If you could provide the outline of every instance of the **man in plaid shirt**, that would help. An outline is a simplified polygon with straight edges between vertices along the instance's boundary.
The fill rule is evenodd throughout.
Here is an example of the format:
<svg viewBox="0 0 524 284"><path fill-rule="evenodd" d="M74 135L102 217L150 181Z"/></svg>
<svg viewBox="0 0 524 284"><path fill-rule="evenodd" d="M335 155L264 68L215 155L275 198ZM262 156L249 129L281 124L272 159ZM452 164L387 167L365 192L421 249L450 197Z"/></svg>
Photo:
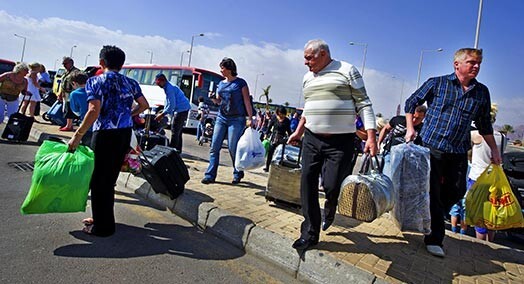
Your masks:
<svg viewBox="0 0 524 284"><path fill-rule="evenodd" d="M428 252L435 256L444 257L443 240L445 235L444 214L449 211L450 207L463 197L466 191L467 153L470 147L470 126L472 121L491 149L491 159L494 164L501 164L501 159L493 135L493 130L490 119L490 110L491 102L488 88L475 79L479 72L482 59L482 50L470 48L463 48L456 51L454 58L454 73L439 77L430 78L406 100L405 108L407 125L406 142L415 139L415 133L412 117L416 107L426 102L428 107L424 125L420 133L424 146L430 148L431 158L430 192L431 234L425 236L424 240Z"/></svg>

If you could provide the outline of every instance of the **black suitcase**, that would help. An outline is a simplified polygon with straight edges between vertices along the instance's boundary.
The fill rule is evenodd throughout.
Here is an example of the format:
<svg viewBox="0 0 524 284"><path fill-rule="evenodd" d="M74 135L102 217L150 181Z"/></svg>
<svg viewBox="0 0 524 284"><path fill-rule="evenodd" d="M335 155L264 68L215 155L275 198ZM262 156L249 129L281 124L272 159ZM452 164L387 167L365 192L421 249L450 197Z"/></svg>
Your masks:
<svg viewBox="0 0 524 284"><path fill-rule="evenodd" d="M34 121L33 117L26 116L22 114L17 112L17 113L12 114L9 118L8 122L2 134L2 138L10 140L19 141L27 141Z"/></svg>
<svg viewBox="0 0 524 284"><path fill-rule="evenodd" d="M10 116L7 124L2 134L2 138L6 139L20 142L27 141L30 133L30 131L34 122L34 118L25 115L19 112L22 104L21 102L16 113L14 113Z"/></svg>
<svg viewBox="0 0 524 284"><path fill-rule="evenodd" d="M177 198L184 190L185 185L190 178L188 170L185 164L177 151L173 148L165 146L157 145L151 150L142 152L140 157L142 164L142 173L146 179L151 185L155 192L164 194L173 199Z"/></svg>
<svg viewBox="0 0 524 284"><path fill-rule="evenodd" d="M156 133L151 132L147 132L144 130L139 130L141 131L137 131L137 139L139 142L140 147L144 150L149 150L153 149L156 145L166 146L168 145L168 141L167 136Z"/></svg>

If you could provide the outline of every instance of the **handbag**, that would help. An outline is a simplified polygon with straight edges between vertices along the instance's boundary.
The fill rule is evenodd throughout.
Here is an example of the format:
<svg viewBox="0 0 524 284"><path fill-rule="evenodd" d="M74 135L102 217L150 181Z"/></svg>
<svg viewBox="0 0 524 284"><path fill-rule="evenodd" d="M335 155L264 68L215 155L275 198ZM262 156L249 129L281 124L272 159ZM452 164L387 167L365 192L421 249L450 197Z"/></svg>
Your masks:
<svg viewBox="0 0 524 284"><path fill-rule="evenodd" d="M138 142L136 135L133 130L131 134L130 147L128 152L125 156L123 163L121 167L121 172L129 172L135 175L140 174L142 170L142 166L141 161L139 155L143 152Z"/></svg>
<svg viewBox="0 0 524 284"><path fill-rule="evenodd" d="M503 170L500 165L491 164L479 177L474 184L466 194L466 209L467 207L466 222L469 225L473 225L491 230L500 230L524 227L524 219L522 213L521 207L514 194Z"/></svg>
<svg viewBox="0 0 524 284"><path fill-rule="evenodd" d="M370 222L381 216L385 212L390 210L394 207L395 195L394 188L391 180L385 175L381 173L378 160L375 155L374 162L368 154L364 154L362 166L358 175L350 175L343 180L341 187L341 193L339 197L338 210L340 214L365 222Z"/></svg>

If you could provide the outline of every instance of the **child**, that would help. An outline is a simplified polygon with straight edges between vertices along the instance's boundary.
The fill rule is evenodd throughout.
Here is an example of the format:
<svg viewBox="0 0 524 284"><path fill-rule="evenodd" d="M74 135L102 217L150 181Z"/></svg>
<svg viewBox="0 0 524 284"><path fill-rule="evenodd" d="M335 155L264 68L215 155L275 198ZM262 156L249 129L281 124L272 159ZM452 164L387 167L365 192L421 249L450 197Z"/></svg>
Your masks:
<svg viewBox="0 0 524 284"><path fill-rule="evenodd" d="M198 119L199 119L199 123L197 129L197 136L195 140L200 141L205 130L205 120L207 119L209 112L209 107L204 101L204 97L199 95L198 102L199 100L197 120Z"/></svg>
<svg viewBox="0 0 524 284"><path fill-rule="evenodd" d="M88 109L87 94L85 90L85 86L88 78L88 76L82 72L78 72L73 74L71 79L73 88L74 89L70 94L70 107L73 113L79 117L80 121L84 119ZM81 143L87 146L91 146L91 142L92 132L90 128L82 138Z"/></svg>
<svg viewBox="0 0 524 284"><path fill-rule="evenodd" d="M278 145L286 143L287 137L292 134L290 126L290 121L287 115L287 111L285 107L281 106L276 110L276 116L275 120L271 121L268 127L268 133L270 133L270 143L267 156L266 166L263 170L268 173L272 157L275 150Z"/></svg>

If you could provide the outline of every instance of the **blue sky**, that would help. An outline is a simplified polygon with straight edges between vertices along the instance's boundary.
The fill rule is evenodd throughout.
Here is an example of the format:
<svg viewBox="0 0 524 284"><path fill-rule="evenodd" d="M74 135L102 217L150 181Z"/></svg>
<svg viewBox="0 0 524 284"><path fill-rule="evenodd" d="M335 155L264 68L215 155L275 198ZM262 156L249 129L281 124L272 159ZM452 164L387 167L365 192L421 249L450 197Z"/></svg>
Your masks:
<svg viewBox="0 0 524 284"><path fill-rule="evenodd" d="M153 63L179 65L182 53L189 48L192 35L204 33L204 37L195 38L193 52L192 65L218 71L217 65L222 57L229 56L237 61L240 76L246 79L253 94L256 80L258 97L263 86L272 85L270 96L278 103L289 102L294 105L303 103L300 97L301 79L306 70L302 61L302 48L308 39L321 38L329 42L333 58L347 61L362 69L363 47L348 42L368 43L364 74L365 83L376 110L388 117L393 116L402 94L403 100L415 90L421 51L443 48L442 52L425 51L421 74L421 81L433 76L451 73L453 53L457 48L474 46L479 0L450 0L428 1L423 0L313 1L249 1L128 1L87 1L85 6L73 1L25 1L3 0L0 10L0 58L20 60L22 39L12 36L17 33L28 37L24 61L41 61L53 70L56 60L69 53L74 44L74 56L78 66L96 63L96 56L102 44L115 44L127 51L129 63L148 63L150 55L147 51L153 51ZM484 49L484 59L478 79L489 87L493 101L499 104L498 124L524 125L521 108L524 102L523 93L517 82L524 75L522 69L524 54L524 0L484 0L479 46ZM188 64L186 53L183 63Z"/></svg>

